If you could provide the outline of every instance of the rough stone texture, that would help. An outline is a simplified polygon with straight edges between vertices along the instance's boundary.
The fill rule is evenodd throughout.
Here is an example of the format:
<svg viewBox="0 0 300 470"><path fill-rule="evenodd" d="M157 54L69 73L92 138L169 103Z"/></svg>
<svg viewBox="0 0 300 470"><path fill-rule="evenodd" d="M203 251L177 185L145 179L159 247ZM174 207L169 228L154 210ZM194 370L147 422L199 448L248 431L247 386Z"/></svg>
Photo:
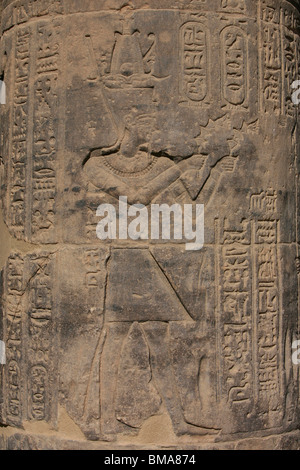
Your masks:
<svg viewBox="0 0 300 470"><path fill-rule="evenodd" d="M291 363L292 343L299 334L299 186L299 109L291 101L291 83L300 77L299 1L271 0L133 0L127 3L120 0L3 0L0 74L7 85L7 104L0 107L1 196L4 221L2 225L0 334L7 347L7 365L0 367L0 423L0 449L105 449L140 448L299 449L299 368ZM118 196L127 196L130 203L205 204L205 248L198 252L186 252L185 242L135 241L102 242L96 238L96 208L103 202L117 205Z"/></svg>

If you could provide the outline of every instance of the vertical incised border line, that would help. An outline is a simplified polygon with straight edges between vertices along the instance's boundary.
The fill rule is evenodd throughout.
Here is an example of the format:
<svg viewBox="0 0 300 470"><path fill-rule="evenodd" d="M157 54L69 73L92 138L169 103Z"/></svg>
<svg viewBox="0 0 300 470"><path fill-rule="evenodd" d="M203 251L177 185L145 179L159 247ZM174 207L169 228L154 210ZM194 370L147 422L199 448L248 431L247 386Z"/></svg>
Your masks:
<svg viewBox="0 0 300 470"><path fill-rule="evenodd" d="M283 299L283 283L282 274L281 268L283 270L280 255L280 245L279 241L280 227L280 221L277 221L276 232L277 230L276 236L277 244L276 249L277 259L278 281L277 280L278 292L278 301L279 303L278 308L279 316L278 320L279 336L279 362L279 395L282 400L284 397L284 384L285 386L284 377L284 366L283 361L285 344L284 346L283 325L284 308Z"/></svg>
<svg viewBox="0 0 300 470"><path fill-rule="evenodd" d="M259 107L261 114L263 111L264 101L264 97L263 92L264 86L263 71L264 73L263 66L263 52L262 43L263 45L262 36L263 32L262 31L262 21L261 17L262 15L262 11L261 0L259 0L258 5L258 25L259 29L258 34L258 47L257 51L258 55L259 77L260 90L258 90L258 93Z"/></svg>
<svg viewBox="0 0 300 470"><path fill-rule="evenodd" d="M215 289L216 303L215 307L216 325L216 348L217 382L217 401L221 400L222 392L222 388L221 365L221 357L222 353L220 345L221 345L221 339L220 324L221 326L220 318L221 310L220 287L220 223L218 218L215 221L215 277Z"/></svg>
<svg viewBox="0 0 300 470"><path fill-rule="evenodd" d="M257 296L257 276L256 271L257 267L256 256L256 251L255 228L255 223L253 220L251 223L251 246L252 268L252 322L253 332L252 336L253 364L253 380L254 394L255 404L258 404L259 394L258 371L258 349L257 347L258 343L257 332L258 312L257 305L258 301Z"/></svg>

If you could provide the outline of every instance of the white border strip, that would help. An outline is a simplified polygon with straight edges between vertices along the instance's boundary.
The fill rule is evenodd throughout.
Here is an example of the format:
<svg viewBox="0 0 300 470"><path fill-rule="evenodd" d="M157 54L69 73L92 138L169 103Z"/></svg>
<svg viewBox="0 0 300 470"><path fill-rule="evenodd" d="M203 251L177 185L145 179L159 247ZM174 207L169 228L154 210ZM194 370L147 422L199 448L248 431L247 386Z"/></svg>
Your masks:
<svg viewBox="0 0 300 470"><path fill-rule="evenodd" d="M4 81L0 80L0 105L6 105L6 86Z"/></svg>
<svg viewBox="0 0 300 470"><path fill-rule="evenodd" d="M6 352L5 343L2 341L0 341L0 363L1 365L5 365L6 363Z"/></svg>

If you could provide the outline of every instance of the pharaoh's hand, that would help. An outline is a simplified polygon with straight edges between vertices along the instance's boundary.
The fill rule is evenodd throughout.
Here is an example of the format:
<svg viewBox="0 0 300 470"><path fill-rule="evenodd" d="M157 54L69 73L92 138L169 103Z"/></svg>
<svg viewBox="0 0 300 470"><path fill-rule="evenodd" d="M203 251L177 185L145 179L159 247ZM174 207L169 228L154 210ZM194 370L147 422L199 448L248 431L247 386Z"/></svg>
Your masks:
<svg viewBox="0 0 300 470"><path fill-rule="evenodd" d="M208 156L207 163L211 168L215 166L218 161L225 157L230 156L231 152L229 142L229 137L231 137L224 133L222 134L215 134L208 137L203 143L200 147L200 153Z"/></svg>

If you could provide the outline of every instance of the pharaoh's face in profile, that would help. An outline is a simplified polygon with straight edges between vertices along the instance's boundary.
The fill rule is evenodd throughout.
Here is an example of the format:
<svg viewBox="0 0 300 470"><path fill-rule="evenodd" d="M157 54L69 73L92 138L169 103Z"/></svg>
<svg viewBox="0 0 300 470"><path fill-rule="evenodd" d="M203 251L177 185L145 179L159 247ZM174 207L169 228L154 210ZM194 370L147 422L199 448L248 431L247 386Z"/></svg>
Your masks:
<svg viewBox="0 0 300 470"><path fill-rule="evenodd" d="M120 152L122 156L129 159L134 158L139 151L151 153L151 141L155 127L155 117L152 115L139 115L139 116L133 113L125 118L125 127L124 136L121 142L120 148Z"/></svg>

